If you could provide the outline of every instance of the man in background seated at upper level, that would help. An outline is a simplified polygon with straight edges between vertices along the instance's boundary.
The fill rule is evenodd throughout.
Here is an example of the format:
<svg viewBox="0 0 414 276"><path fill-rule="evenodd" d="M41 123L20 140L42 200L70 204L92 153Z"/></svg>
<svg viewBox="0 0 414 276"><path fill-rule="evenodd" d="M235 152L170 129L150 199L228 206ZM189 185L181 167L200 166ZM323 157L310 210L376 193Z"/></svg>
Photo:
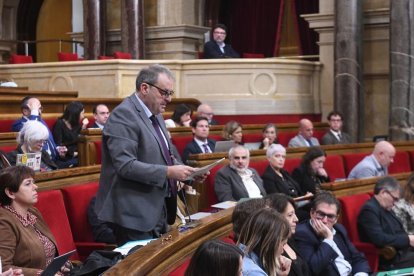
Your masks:
<svg viewBox="0 0 414 276"><path fill-rule="evenodd" d="M193 139L190 143L186 145L183 155L183 161L185 164L190 154L210 153L214 152L215 145L216 141L208 139L209 131L209 126L208 121L206 117L198 117L189 124L192 126Z"/></svg>
<svg viewBox="0 0 414 276"><path fill-rule="evenodd" d="M343 121L343 117L342 114L336 111L333 111L329 113L327 117L330 128L328 132L324 135L321 141L322 146L323 145L338 144L347 144L352 143L352 140L349 134L342 132Z"/></svg>
<svg viewBox="0 0 414 276"><path fill-rule="evenodd" d="M70 166L70 164L60 159L66 156L67 148L64 146L57 146L55 142L52 134L48 126L45 122L41 117L43 109L40 100L32 96L28 96L23 98L21 102L21 111L23 116L19 119L14 122L12 126L12 132L19 132L23 127L24 123L31 120L35 120L40 122L45 125L48 130L49 134L48 138L43 145L42 150L46 151L50 155L52 159L57 165L60 168L66 168Z"/></svg>
<svg viewBox="0 0 414 276"><path fill-rule="evenodd" d="M299 122L299 133L289 141L288 146L289 147L307 147L318 146L319 142L317 138L313 137L313 124L310 120L306 119L301 119Z"/></svg>
<svg viewBox="0 0 414 276"><path fill-rule="evenodd" d="M223 24L217 24L213 29L213 36L212 34L213 39L205 43L204 48L204 58L208 59L219 58L239 58L240 56L231 46L230 44L225 44L225 40L227 33L227 27Z"/></svg>
<svg viewBox="0 0 414 276"><path fill-rule="evenodd" d="M108 119L110 114L108 107L104 104L97 104L93 109L93 114L95 121L92 127L93 128L99 128L102 130Z"/></svg>
<svg viewBox="0 0 414 276"><path fill-rule="evenodd" d="M214 113L212 107L207 104L202 104L198 106L197 111L197 116L204 117L206 117L208 120L209 125L218 125L218 123L217 121L213 119Z"/></svg>
<svg viewBox="0 0 414 276"><path fill-rule="evenodd" d="M401 193L401 188L399 183L394 177L384 177L377 182L374 188L374 194L372 198L367 201L361 209L357 221L359 236L361 241L371 243L380 248L387 246L393 246L397 251L396 256L390 260L383 259L380 255L380 269L390 270L399 268L414 267L414 235L408 235L404 229L402 223L392 211L394 204L400 199Z"/></svg>
<svg viewBox="0 0 414 276"><path fill-rule="evenodd" d="M238 145L229 150L229 157L230 163L219 170L216 175L215 180L214 188L219 202L228 201L237 201L243 198L259 198L266 195L262 180L255 169L249 167L249 161L250 157L249 150L242 145Z"/></svg>
<svg viewBox="0 0 414 276"><path fill-rule="evenodd" d="M371 177L384 176L388 175L388 168L391 163L393 163L396 152L394 146L390 143L386 141L380 141L375 145L372 155L367 156L354 167L349 174L348 179L353 179L366 178Z"/></svg>

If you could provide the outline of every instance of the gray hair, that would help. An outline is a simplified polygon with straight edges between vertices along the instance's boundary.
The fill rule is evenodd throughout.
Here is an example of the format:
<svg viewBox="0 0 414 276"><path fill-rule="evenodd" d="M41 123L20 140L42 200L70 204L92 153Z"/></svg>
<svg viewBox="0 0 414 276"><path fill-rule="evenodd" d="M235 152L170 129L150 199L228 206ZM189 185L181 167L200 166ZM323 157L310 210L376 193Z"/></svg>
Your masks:
<svg viewBox="0 0 414 276"><path fill-rule="evenodd" d="M159 75L162 74L166 74L169 79L174 80L176 80L175 79L171 71L166 67L162 65L158 64L154 64L141 70L138 75L136 79L136 89L138 90L142 83L146 83L157 84Z"/></svg>
<svg viewBox="0 0 414 276"><path fill-rule="evenodd" d="M234 152L237 149L244 149L247 153L247 157L250 158L250 153L249 149L242 145L237 145L230 148L230 149L228 153L228 158L231 159L232 159Z"/></svg>
<svg viewBox="0 0 414 276"><path fill-rule="evenodd" d="M271 144L268 148L266 152L266 154L267 158L271 158L277 152L283 153L286 154L286 149L280 144Z"/></svg>
<svg viewBox="0 0 414 276"><path fill-rule="evenodd" d="M402 190L400 184L397 179L393 178L395 177L386 176L378 180L374 188L374 194L379 194L381 190L385 190L391 192L398 190L401 194Z"/></svg>
<svg viewBox="0 0 414 276"><path fill-rule="evenodd" d="M49 137L49 132L47 127L42 123L38 121L34 120L30 120L25 123L24 124L22 128L18 134L17 139L18 144L22 145L26 143L27 144L31 144L36 141L43 140L47 140Z"/></svg>

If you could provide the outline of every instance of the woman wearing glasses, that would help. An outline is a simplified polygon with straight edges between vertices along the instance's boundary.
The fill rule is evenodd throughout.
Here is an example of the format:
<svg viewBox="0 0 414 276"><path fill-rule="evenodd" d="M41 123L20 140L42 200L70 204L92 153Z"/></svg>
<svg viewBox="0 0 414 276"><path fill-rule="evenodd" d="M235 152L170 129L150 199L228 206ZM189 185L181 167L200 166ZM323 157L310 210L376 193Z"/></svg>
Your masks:
<svg viewBox="0 0 414 276"><path fill-rule="evenodd" d="M49 132L47 128L40 121L30 120L25 123L22 128L18 134L17 139L18 144L17 149L13 151L6 154L6 158L7 158L11 165L16 165L17 159L18 154L32 153L36 153L41 152L40 172L55 170L58 168L55 162L51 158L48 152L42 149L44 142L49 138Z"/></svg>

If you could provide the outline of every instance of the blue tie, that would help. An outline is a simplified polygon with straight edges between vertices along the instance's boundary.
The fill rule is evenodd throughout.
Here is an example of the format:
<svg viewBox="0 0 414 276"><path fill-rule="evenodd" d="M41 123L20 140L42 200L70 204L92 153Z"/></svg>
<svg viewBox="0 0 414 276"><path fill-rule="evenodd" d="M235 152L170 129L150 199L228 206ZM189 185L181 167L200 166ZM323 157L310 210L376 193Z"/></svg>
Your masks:
<svg viewBox="0 0 414 276"><path fill-rule="evenodd" d="M307 143L308 142L310 147L314 146L313 145L312 141L310 140L312 139L307 139Z"/></svg>

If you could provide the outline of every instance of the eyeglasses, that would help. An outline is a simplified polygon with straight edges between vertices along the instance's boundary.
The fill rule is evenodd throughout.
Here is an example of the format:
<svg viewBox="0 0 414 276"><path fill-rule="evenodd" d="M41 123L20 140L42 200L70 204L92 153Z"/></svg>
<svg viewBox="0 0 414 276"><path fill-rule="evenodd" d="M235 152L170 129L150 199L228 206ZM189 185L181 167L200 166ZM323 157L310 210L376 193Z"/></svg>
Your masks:
<svg viewBox="0 0 414 276"><path fill-rule="evenodd" d="M214 34L226 35L226 32L223 32L215 31Z"/></svg>
<svg viewBox="0 0 414 276"><path fill-rule="evenodd" d="M316 212L315 210L316 218L322 220L323 220L326 216L328 220L332 222L336 220L337 219L337 215L333 214L327 214L321 211L317 210Z"/></svg>
<svg viewBox="0 0 414 276"><path fill-rule="evenodd" d="M397 202L401 199L399 197L395 197L392 193L391 195L391 192L386 190L385 192L390 195L394 202Z"/></svg>
<svg viewBox="0 0 414 276"><path fill-rule="evenodd" d="M46 140L36 140L35 142L43 145L48 141Z"/></svg>
<svg viewBox="0 0 414 276"><path fill-rule="evenodd" d="M147 82L147 84L156 88L162 96L167 97L173 96L174 95L174 91L173 90L169 90L163 89L151 83Z"/></svg>

